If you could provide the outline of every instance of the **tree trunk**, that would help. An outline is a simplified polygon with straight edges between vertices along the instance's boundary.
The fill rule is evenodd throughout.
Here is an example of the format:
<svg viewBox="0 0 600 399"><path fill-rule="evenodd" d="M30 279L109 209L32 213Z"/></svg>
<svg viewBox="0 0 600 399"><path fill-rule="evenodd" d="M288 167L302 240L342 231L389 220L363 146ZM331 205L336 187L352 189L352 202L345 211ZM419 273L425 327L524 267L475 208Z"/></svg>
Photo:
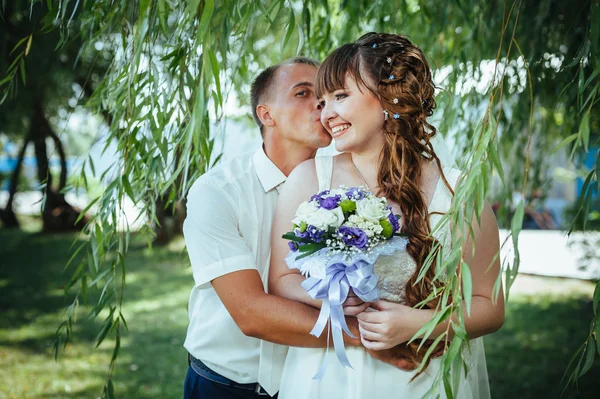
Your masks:
<svg viewBox="0 0 600 399"><path fill-rule="evenodd" d="M34 116L32 120L32 131L38 168L38 177L40 181L46 183L42 190L44 197L42 209L43 232L55 232L78 231L82 229L87 222L87 218L82 218L77 224L75 223L81 211L68 203L60 191L66 184L67 169L65 153L59 138L53 131L44 113L43 104L40 98L34 98ZM58 190L52 186L52 176L49 169L46 140L49 137L53 139L61 158L61 166L62 166Z"/></svg>
<svg viewBox="0 0 600 399"><path fill-rule="evenodd" d="M9 190L9 197L5 209L0 210L0 218L5 228L19 228L20 226L13 209L13 203L18 186L18 182L20 175L23 161L27 146L31 140L31 130L30 132L24 141L18 155L17 164L12 174Z"/></svg>
<svg viewBox="0 0 600 399"><path fill-rule="evenodd" d="M176 236L183 233L183 225L186 215L186 206L185 201L179 201L175 200L169 203L167 202L169 198L169 191L167 191L156 200L156 220L159 222L153 226L155 237L153 245L159 246L167 244ZM179 149L176 155L174 171L176 170L181 160L181 152ZM175 189L181 187L182 183L182 175L174 183Z"/></svg>
<svg viewBox="0 0 600 399"><path fill-rule="evenodd" d="M59 154L61 163L61 171L57 191L60 192L66 187L67 175L67 169L66 156L61 140L51 128L48 131L50 136L53 140L56 148Z"/></svg>

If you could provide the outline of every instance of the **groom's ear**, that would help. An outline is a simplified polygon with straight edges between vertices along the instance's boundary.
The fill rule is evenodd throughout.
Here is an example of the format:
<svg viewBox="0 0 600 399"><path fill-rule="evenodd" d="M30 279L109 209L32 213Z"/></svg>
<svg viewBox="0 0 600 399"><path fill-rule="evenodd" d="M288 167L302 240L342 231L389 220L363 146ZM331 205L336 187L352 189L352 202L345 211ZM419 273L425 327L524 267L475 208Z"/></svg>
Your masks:
<svg viewBox="0 0 600 399"><path fill-rule="evenodd" d="M257 115L259 119L264 126L274 126L275 122L270 113L270 111L268 106L263 104L259 104L256 109Z"/></svg>

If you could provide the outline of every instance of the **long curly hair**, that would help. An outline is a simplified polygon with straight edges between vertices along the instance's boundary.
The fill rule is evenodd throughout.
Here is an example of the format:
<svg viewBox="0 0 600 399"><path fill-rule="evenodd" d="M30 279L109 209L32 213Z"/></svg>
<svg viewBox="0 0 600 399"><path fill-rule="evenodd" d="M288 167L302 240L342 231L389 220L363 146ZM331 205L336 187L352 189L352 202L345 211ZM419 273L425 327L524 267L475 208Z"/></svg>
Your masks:
<svg viewBox="0 0 600 399"><path fill-rule="evenodd" d="M411 308L424 301L441 283L435 279L435 262L429 267L422 280L417 283L418 277L428 257L433 250L433 260L439 253L440 247L435 245L436 241L432 236L427 202L419 186L421 179L423 161L436 161L441 177L453 195L453 191L444 175L440 161L431 143L437 129L426 120L437 106L434 99L435 88L430 67L423 52L406 37L394 34L368 33L359 38L356 42L343 45L331 53L321 65L316 78L316 93L318 97L344 88L347 76L355 79L358 87L368 89L380 102L387 115L383 127L385 141L378 164L378 195L382 195L400 206L402 217L401 232L408 236L407 250L418 266L405 287L407 303ZM421 350L417 351L420 342L411 343L414 360L420 359L431 343L423 343ZM425 305L432 309L438 304L439 298L435 297Z"/></svg>

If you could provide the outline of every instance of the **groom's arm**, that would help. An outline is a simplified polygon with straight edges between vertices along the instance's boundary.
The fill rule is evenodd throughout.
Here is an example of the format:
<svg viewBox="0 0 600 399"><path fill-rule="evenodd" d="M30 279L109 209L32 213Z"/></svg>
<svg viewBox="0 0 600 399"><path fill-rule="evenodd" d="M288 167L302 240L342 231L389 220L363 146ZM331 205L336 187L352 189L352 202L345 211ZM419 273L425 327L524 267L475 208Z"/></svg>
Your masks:
<svg viewBox="0 0 600 399"><path fill-rule="evenodd" d="M184 236L192 267L194 279L197 287L210 282L227 310L242 332L246 335L289 346L314 347L326 347L327 334L322 334L320 339L309 335L318 317L319 310L295 301L267 294L255 264L255 257L238 230L238 213L230 198L215 185L208 181L201 180L194 184L187 197L188 211L184 226ZM357 322L355 317L347 317L348 324L355 336L359 337ZM343 335L348 345L361 345L360 340Z"/></svg>
<svg viewBox="0 0 600 399"><path fill-rule="evenodd" d="M327 334L323 333L320 338L309 335L318 317L319 310L296 301L268 294L264 290L263 284L257 270L242 270L214 279L212 284L223 303L238 326L245 335L289 346L308 347L327 347ZM356 318L347 316L347 322L351 330L357 338L359 337ZM352 339L344 334L344 339L348 345L361 345L359 339Z"/></svg>

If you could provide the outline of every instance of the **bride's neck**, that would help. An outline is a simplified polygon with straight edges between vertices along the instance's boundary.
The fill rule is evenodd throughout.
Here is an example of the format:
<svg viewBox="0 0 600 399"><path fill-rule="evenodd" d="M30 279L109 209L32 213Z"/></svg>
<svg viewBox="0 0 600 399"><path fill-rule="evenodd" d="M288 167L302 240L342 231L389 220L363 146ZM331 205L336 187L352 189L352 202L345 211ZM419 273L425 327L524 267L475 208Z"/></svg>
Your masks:
<svg viewBox="0 0 600 399"><path fill-rule="evenodd" d="M368 151L349 153L350 160L362 175L371 190L376 190L378 185L378 170L382 147Z"/></svg>

